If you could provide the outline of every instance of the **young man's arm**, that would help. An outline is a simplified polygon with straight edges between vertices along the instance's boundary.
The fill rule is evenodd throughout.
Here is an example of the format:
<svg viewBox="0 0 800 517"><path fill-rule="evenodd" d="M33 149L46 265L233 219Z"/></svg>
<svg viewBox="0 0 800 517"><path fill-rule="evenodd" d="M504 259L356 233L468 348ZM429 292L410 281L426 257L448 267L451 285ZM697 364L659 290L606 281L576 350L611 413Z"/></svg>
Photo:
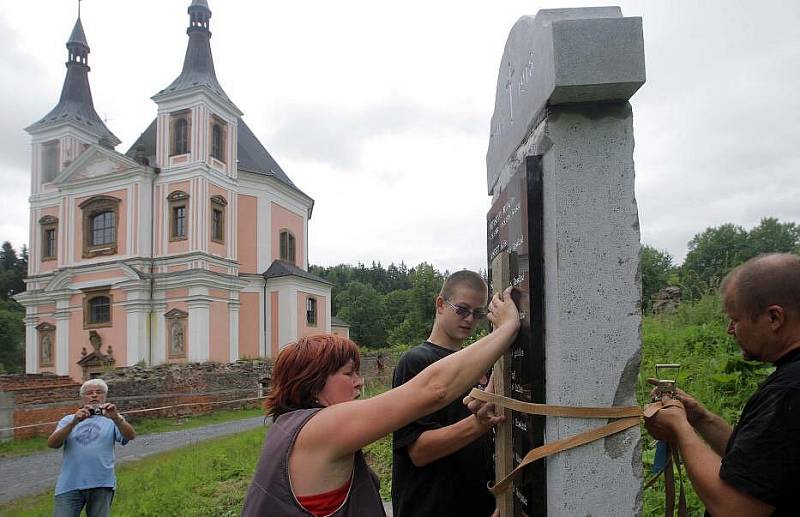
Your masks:
<svg viewBox="0 0 800 517"><path fill-rule="evenodd" d="M469 444L487 432L492 426L481 423L475 415L471 415L456 423L442 428L423 432L415 441L407 446L410 459L416 467L421 467L444 457L451 455Z"/></svg>
<svg viewBox="0 0 800 517"><path fill-rule="evenodd" d="M416 467L421 467L454 453L473 442L487 432L505 417L495 415L493 405L485 404L482 408L471 415L449 426L424 432L413 442L407 446L410 459ZM493 392L493 383L491 378L486 391Z"/></svg>

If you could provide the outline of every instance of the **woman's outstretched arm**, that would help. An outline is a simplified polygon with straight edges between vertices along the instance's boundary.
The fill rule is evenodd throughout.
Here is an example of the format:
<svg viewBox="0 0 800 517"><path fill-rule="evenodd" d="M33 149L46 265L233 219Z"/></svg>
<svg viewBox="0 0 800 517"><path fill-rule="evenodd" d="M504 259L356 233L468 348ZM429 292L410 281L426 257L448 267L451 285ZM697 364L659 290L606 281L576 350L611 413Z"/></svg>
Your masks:
<svg viewBox="0 0 800 517"><path fill-rule="evenodd" d="M351 454L366 445L399 428L423 416L434 412L467 392L508 348L516 336L519 326L519 315L508 288L502 295L495 295L490 304L489 318L495 329L488 335L471 345L432 364L408 382L373 398L336 404L325 409L309 421L298 438L297 445L333 461Z"/></svg>

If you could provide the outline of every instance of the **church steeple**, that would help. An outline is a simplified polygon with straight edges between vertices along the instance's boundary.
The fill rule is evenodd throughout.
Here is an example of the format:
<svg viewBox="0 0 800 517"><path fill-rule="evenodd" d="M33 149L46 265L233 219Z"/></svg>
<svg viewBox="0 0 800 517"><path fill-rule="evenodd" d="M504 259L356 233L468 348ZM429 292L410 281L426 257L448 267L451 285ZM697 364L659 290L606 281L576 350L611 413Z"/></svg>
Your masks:
<svg viewBox="0 0 800 517"><path fill-rule="evenodd" d="M235 111L239 111L232 102L222 88L216 76L210 42L211 37L210 20L212 13L206 0L193 0L188 9L189 19L189 26L187 32L189 39L181 73L169 86L154 96L153 100L158 102L163 98L172 94L193 89L204 88L208 90L218 98L233 107Z"/></svg>
<svg viewBox="0 0 800 517"><path fill-rule="evenodd" d="M70 123L96 136L102 144L112 147L117 145L121 142L107 127L95 111L88 76L90 69L88 62L88 56L90 51L81 20L79 16L66 45L68 50L67 71L59 102L44 118L25 129L30 132L63 123Z"/></svg>

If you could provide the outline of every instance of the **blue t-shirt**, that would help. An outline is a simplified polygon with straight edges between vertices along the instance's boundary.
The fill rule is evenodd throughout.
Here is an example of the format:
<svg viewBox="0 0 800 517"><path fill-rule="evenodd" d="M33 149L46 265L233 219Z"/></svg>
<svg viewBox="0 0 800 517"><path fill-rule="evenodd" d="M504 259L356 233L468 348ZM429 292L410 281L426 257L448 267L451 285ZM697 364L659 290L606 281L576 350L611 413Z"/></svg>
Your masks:
<svg viewBox="0 0 800 517"><path fill-rule="evenodd" d="M116 479L114 469L115 456L114 449L116 441L124 446L128 441L121 433L112 420L103 416L94 415L77 424L69 434L63 445L63 463L56 486L55 495L73 490L103 487L116 488ZM57 430L67 426L75 416L71 414L62 418L57 425Z"/></svg>

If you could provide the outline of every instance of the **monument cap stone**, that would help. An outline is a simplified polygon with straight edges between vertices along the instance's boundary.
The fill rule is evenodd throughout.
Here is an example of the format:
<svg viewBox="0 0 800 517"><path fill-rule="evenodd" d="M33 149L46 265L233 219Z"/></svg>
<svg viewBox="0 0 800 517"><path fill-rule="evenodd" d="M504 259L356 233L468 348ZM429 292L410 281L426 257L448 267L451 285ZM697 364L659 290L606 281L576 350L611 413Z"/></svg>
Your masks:
<svg viewBox="0 0 800 517"><path fill-rule="evenodd" d="M572 103L627 101L646 81L641 17L623 17L619 7L590 8L541 10L535 17L523 16L516 23L509 34L498 74L494 114L491 119L490 140L486 158L488 194L492 193L506 163L549 105Z"/></svg>

